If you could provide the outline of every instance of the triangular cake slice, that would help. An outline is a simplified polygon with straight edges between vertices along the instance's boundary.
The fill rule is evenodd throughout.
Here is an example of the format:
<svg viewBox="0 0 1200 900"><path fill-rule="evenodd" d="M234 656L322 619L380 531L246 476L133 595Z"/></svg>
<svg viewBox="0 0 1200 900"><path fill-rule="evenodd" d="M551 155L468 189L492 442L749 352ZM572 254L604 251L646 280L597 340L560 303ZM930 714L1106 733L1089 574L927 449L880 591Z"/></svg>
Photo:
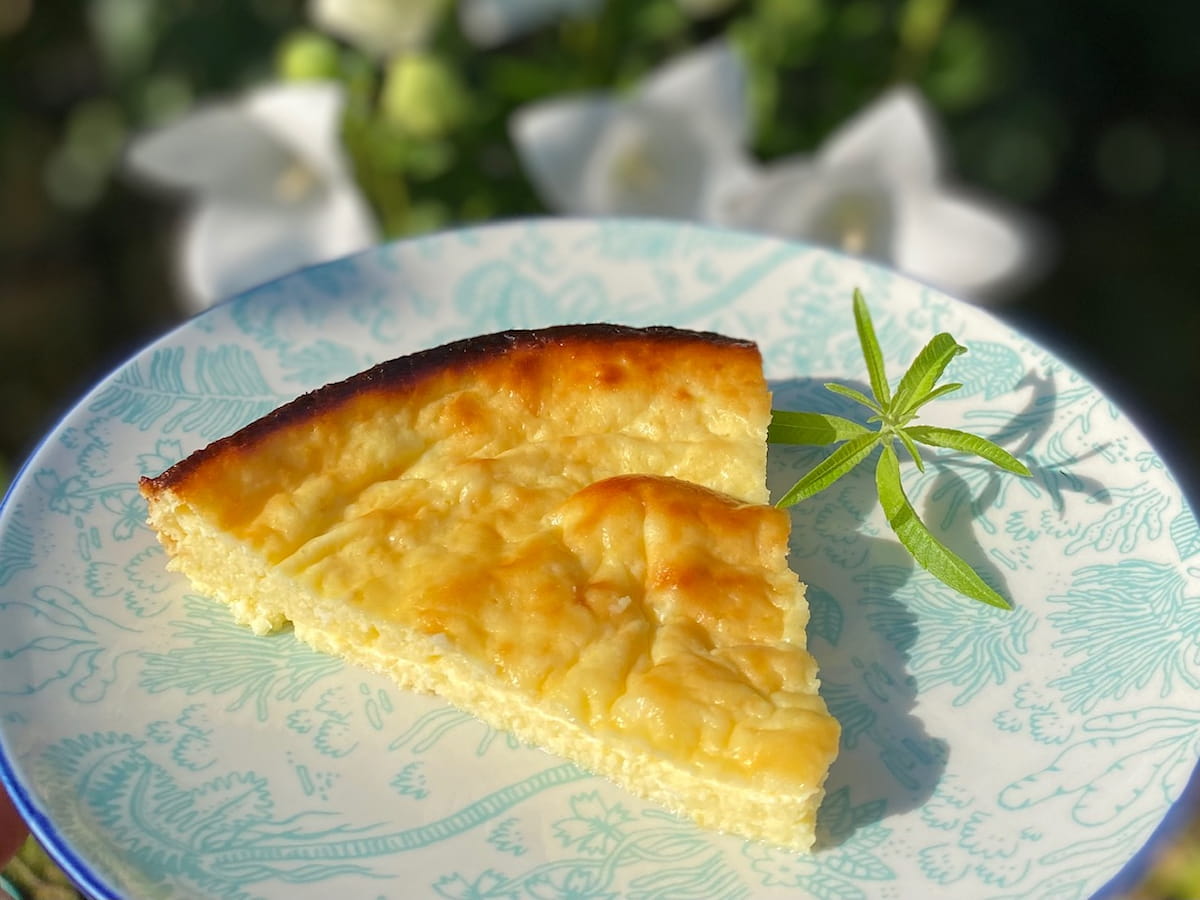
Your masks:
<svg viewBox="0 0 1200 900"><path fill-rule="evenodd" d="M291 623L298 637L315 648L387 674L405 688L436 693L465 711L712 828L797 849L809 849L827 771L836 753L840 730L819 696L816 664L806 649L804 587L787 566L788 515L767 505L765 470L770 397L756 345L712 334L663 328L580 325L485 335L394 360L299 398L140 484L153 526L177 569L201 592L229 605L238 620L261 634Z"/></svg>

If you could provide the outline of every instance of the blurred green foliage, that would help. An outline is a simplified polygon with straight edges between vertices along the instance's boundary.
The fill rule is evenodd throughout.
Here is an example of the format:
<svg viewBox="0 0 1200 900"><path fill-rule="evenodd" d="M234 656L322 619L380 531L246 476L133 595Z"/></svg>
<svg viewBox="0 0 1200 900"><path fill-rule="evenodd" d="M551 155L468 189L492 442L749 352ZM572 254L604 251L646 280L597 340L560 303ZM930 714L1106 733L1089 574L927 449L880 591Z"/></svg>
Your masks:
<svg viewBox="0 0 1200 900"><path fill-rule="evenodd" d="M1058 238L1057 266L1003 313L1040 336L1104 385L1149 429L1191 484L1200 447L1200 428L1189 415L1200 379L1200 357L1192 350L1200 320L1188 243L1200 218L1199 89L1190 38L1200 23L1198 8L1181 4L1131 5L1114 0L1046 4L1032 0L739 0L714 17L691 19L677 0L608 0L591 19L564 19L500 47L482 50L465 40L451 11L421 55L383 66L314 28L301 0L0 0L0 278L1 359L7 416L0 423L0 454L19 460L69 399L140 343L174 323L180 315L170 277L172 206L138 193L121 177L121 151L130 135L179 115L194 103L274 78L339 77L352 87L345 139L388 236L543 211L513 153L505 127L513 108L562 92L626 86L666 58L717 35L729 34L745 52L750 68L756 152L765 160L808 149L894 81L914 81L939 109L961 181L1038 213Z"/></svg>
<svg viewBox="0 0 1200 900"><path fill-rule="evenodd" d="M81 897L65 874L59 869L41 846L32 837L27 839L15 858L3 869L3 878L22 900L77 900ZM0 889L0 896L5 892Z"/></svg>
<svg viewBox="0 0 1200 900"><path fill-rule="evenodd" d="M668 57L721 33L732 36L749 60L757 153L764 160L811 149L838 124L895 81L915 81L939 110L960 180L1035 212L1057 237L1056 263L1046 277L1000 311L1001 316L1033 333L1105 387L1161 447L1190 491L1200 470L1200 353L1200 296L1192 241L1200 226L1200 70L1194 61L1200 4L1005 0L740 0L710 19L691 19L676 0L608 0L593 20L563 20L497 49L479 50L461 36L451 13L421 56L382 66L313 28L298 0L0 0L0 396L0 459L16 466L62 410L102 373L182 317L171 277L173 204L138 192L121 175L121 152L130 135L177 116L196 102L275 78L341 77L351 88L345 140L388 235L396 236L472 221L543 212L507 140L507 116L522 103L570 91L626 86ZM1156 884L1155 896L1200 896L1195 845L1186 846L1185 886Z"/></svg>

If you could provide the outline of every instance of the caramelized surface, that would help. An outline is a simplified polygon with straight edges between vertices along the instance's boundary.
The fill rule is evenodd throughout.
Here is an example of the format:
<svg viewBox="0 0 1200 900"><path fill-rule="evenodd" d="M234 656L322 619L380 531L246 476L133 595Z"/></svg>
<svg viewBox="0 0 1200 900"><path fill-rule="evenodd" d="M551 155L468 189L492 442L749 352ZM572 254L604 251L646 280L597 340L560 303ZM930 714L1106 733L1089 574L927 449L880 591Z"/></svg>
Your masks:
<svg viewBox="0 0 1200 900"><path fill-rule="evenodd" d="M803 605L796 578L786 567L787 514L770 507L746 504L686 482L655 476L619 476L573 491L562 478L548 478L537 487L499 479L493 470L466 504L443 503L446 494L430 495L427 482L406 481L372 493L372 502L351 506L337 528L314 538L280 565L299 583L320 596L343 596L369 619L379 619L438 636L491 674L554 710L601 733L620 733L676 761L686 760L712 771L807 782L821 776L836 742L836 729L815 693L815 663L804 650Z"/></svg>
<svg viewBox="0 0 1200 900"><path fill-rule="evenodd" d="M765 502L765 436L770 400L754 345L692 333L579 328L530 333L441 356L439 365L393 363L306 397L142 484L167 548L189 541L188 528L220 533L305 593L305 611L319 611L304 629L337 630L342 620L423 636L471 665L483 681L506 686L551 717L711 777L771 790L793 786L809 817L837 744L838 728L817 695L816 665L805 649L803 588L786 564L788 518ZM203 552L176 554L192 580L237 594Z"/></svg>

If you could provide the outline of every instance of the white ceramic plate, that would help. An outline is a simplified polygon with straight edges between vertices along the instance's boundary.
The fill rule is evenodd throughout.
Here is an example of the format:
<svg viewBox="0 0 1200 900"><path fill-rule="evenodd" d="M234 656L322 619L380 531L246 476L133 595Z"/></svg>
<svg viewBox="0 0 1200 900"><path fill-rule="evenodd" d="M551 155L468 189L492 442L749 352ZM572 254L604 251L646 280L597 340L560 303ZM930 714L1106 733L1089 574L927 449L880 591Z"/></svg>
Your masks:
<svg viewBox="0 0 1200 900"><path fill-rule="evenodd" d="M984 313L881 269L806 246L670 223L535 221L472 229L389 246L284 278L200 316L146 349L89 393L42 444L8 494L0 520L0 759L5 782L49 849L91 895L108 896L557 898L876 897L1085 897L1135 875L1146 844L1175 815L1200 751L1200 531L1169 472L1124 415L1073 370ZM894 378L933 332L947 329L970 348L949 373L966 387L931 409L930 420L988 434L1028 461L1035 476L1026 481L944 455L904 478L926 520L1016 603L1003 613L956 596L909 563L875 505L870 467L794 509L793 565L810 585L812 649L822 665L825 697L845 728L841 755L830 776L817 853L803 857L699 830L456 712L298 646L289 635L258 639L166 572L134 483L301 392L393 356L484 331L576 321L677 324L751 337L760 343L779 406L851 413L821 382L866 380L850 314L852 287L864 289ZM776 494L820 456L812 450L773 447L769 479Z"/></svg>

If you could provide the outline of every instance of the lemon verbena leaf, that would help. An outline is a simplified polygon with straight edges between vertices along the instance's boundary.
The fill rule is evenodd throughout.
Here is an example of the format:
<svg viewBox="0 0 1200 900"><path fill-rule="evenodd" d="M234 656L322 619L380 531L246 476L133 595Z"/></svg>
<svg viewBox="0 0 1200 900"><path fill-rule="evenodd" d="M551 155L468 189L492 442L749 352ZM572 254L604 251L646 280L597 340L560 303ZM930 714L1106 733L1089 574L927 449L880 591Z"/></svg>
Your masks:
<svg viewBox="0 0 1200 900"><path fill-rule="evenodd" d="M869 454L882 437L878 432L867 432L851 439L841 445L794 484L776 503L777 507L787 507L807 498L823 490L851 470Z"/></svg>
<svg viewBox="0 0 1200 900"><path fill-rule="evenodd" d="M905 447L917 468L919 472L924 472L924 462L921 457L920 453L913 440L904 429L898 429L895 433Z"/></svg>
<svg viewBox="0 0 1200 900"><path fill-rule="evenodd" d="M852 400L861 404L874 412L878 415L883 415L884 410L879 404L856 389L836 383L827 383L823 386L828 390L834 393Z"/></svg>
<svg viewBox="0 0 1200 900"><path fill-rule="evenodd" d="M884 447L876 468L876 483L881 506L892 529L916 562L949 587L969 597L1002 609L1012 609L1011 605L984 581L968 564L937 540L919 518L905 495L901 481L898 457L888 442Z"/></svg>
<svg viewBox="0 0 1200 900"><path fill-rule="evenodd" d="M834 415L773 410L767 434L768 443L816 445L826 445L840 442L870 432L867 428L859 423Z"/></svg>
<svg viewBox="0 0 1200 900"><path fill-rule="evenodd" d="M910 418L915 410L933 389L951 360L959 354L966 352L966 348L958 344L950 334L943 332L934 336L921 351L905 373L898 386L890 408L893 420L901 424Z"/></svg>
<svg viewBox="0 0 1200 900"><path fill-rule="evenodd" d="M856 288L853 294L853 303L855 323L862 351L867 367L872 390L880 406L887 407L891 400L884 361L867 304L860 290Z"/></svg>
<svg viewBox="0 0 1200 900"><path fill-rule="evenodd" d="M909 414L914 415L922 407L932 401L955 391L959 390L963 387L962 383L955 382L941 385L928 392L924 397L917 400L909 405Z"/></svg>
<svg viewBox="0 0 1200 900"><path fill-rule="evenodd" d="M905 430L911 438L926 445L954 450L975 455L1008 471L1029 478L1031 473L1027 466L1006 450L989 440L973 434L955 429L924 425L908 426Z"/></svg>

